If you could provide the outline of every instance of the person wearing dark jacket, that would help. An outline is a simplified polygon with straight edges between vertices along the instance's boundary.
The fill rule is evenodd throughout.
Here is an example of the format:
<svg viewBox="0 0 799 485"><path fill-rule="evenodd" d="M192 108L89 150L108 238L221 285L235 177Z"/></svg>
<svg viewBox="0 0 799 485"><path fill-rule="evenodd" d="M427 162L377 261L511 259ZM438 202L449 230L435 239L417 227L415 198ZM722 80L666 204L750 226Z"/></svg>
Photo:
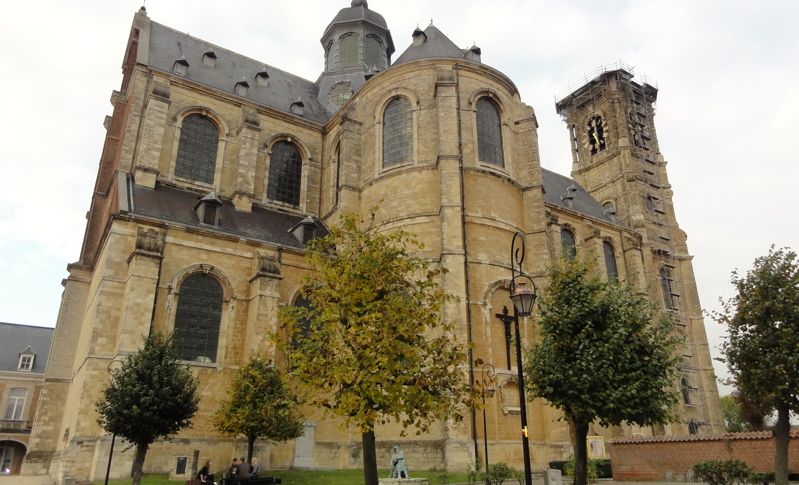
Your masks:
<svg viewBox="0 0 799 485"><path fill-rule="evenodd" d="M210 472L211 462L210 460L206 460L205 463L198 473L197 478L202 484L213 484L212 476Z"/></svg>
<svg viewBox="0 0 799 485"><path fill-rule="evenodd" d="M244 457L242 457L239 462L238 467L238 478L239 482L245 482L249 481L250 474L250 470L249 465L246 461Z"/></svg>

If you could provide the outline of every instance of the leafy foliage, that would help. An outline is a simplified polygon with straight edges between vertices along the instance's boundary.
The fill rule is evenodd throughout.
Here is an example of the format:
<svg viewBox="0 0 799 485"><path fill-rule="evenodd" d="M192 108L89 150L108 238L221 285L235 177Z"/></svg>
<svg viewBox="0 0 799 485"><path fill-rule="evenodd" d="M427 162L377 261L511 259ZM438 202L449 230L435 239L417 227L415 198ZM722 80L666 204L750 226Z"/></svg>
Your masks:
<svg viewBox="0 0 799 485"><path fill-rule="evenodd" d="M487 477L490 483L498 484L502 484L507 480L515 480L520 483L524 476L522 472L511 467L507 464L503 462L497 462L499 463L490 464L487 473ZM482 478L482 482L486 480L485 473Z"/></svg>
<svg viewBox="0 0 799 485"><path fill-rule="evenodd" d="M777 422L773 431L776 441L775 466L776 484L787 485L787 467L790 411L799 412L799 339L799 264L796 253L788 248L776 249L772 245L768 255L756 259L752 269L742 276L737 270L732 273L731 282L736 291L735 295L727 301L722 301L722 310L713 314L715 320L728 326L728 338L721 346L732 377L740 393L762 410L774 408L777 412Z"/></svg>
<svg viewBox="0 0 799 485"><path fill-rule="evenodd" d="M541 303L540 336L526 358L526 371L529 377L528 391L533 395L547 399L552 405L562 410L574 426L576 469L575 484L585 485L587 456L585 443L589 423L596 421L603 425L616 425L626 421L644 426L666 422L672 417L670 411L677 399L673 389L677 360L673 352L677 341L666 318L656 318L648 299L628 286L622 286L612 281L602 281L583 261L565 261L552 270L549 285L544 292Z"/></svg>
<svg viewBox="0 0 799 485"><path fill-rule="evenodd" d="M244 435L248 440L248 462L252 457L253 442L257 439L265 439L272 442L281 442L301 436L303 431L303 419L298 410L297 398L290 393L280 373L271 362L257 355L250 358L246 365L240 369L232 383L228 394L229 398L221 403L213 417L213 424L218 431L233 435Z"/></svg>
<svg viewBox="0 0 799 485"><path fill-rule="evenodd" d="M734 459L720 461L718 460L712 460L695 464L693 467L694 473L699 480L706 482L710 485L722 485L745 484L749 480L752 473L751 469L742 461Z"/></svg>
<svg viewBox="0 0 799 485"><path fill-rule="evenodd" d="M771 411L763 411L757 404L750 401L741 395L739 391L720 398L721 409L727 432L761 431L765 429L765 419Z"/></svg>
<svg viewBox="0 0 799 485"><path fill-rule="evenodd" d="M429 265L409 251L421 247L406 233L401 231L381 233L371 227L359 228L364 222L351 215L346 215L327 237L310 241L307 258L313 270L304 283L302 293L312 304L308 307L288 307L281 313L291 344L289 349L291 373L308 392L308 401L344 418L348 424L357 425L364 434L373 433L375 424L395 420L407 427L414 426L418 433L426 431L433 420L445 416L461 421L465 408L461 405L470 395L470 390L459 367L465 360L465 353L453 338L453 325L441 319L443 305L452 299L444 293L438 282L442 271ZM366 456L374 444L364 443L364 470L375 458Z"/></svg>
<svg viewBox="0 0 799 485"><path fill-rule="evenodd" d="M144 341L144 347L124 360L120 368L111 371L111 379L103 394L103 399L95 405L99 415L98 422L103 429L136 444L137 452L133 465L134 484L140 480L144 457L150 444L159 438L171 435L191 425L191 420L198 408L197 381L186 366L179 363L170 338L154 333Z"/></svg>

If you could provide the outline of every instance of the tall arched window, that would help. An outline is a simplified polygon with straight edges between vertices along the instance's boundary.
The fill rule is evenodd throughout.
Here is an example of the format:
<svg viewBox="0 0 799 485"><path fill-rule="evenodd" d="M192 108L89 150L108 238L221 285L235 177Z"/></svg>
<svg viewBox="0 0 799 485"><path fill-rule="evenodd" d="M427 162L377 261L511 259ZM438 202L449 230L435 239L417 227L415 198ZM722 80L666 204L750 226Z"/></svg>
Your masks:
<svg viewBox="0 0 799 485"><path fill-rule="evenodd" d="M413 138L411 104L406 98L396 97L386 106L383 116L383 166L388 167L402 163L412 161L412 154Z"/></svg>
<svg viewBox="0 0 799 485"><path fill-rule="evenodd" d="M670 310L675 308L672 284L672 280L671 273L666 266L661 266L659 273L659 278L664 301L666 308Z"/></svg>
<svg viewBox="0 0 799 485"><path fill-rule="evenodd" d="M341 37L339 48L339 61L340 59L339 67L345 68L348 67L358 67L359 65L358 61L359 55L358 51L359 43L357 34L351 33Z"/></svg>
<svg viewBox="0 0 799 485"><path fill-rule="evenodd" d="M206 273L196 273L185 279L180 287L175 319L173 338L176 350L180 359L201 362L215 362L217 357L217 350L223 302L223 290L217 279Z"/></svg>
<svg viewBox="0 0 799 485"><path fill-rule="evenodd" d="M326 70L330 70L334 68L334 45L332 41L328 43L325 49L325 56Z"/></svg>
<svg viewBox="0 0 799 485"><path fill-rule="evenodd" d="M299 150L294 144L286 141L279 141L273 145L270 159L267 190L267 199L282 202L296 206L300 204L301 179L302 171L302 162Z"/></svg>
<svg viewBox="0 0 799 485"><path fill-rule="evenodd" d="M573 232L569 229L563 228L561 231L561 243L562 253L565 258L572 260L576 257L576 240Z"/></svg>
<svg viewBox="0 0 799 485"><path fill-rule="evenodd" d="M175 167L175 176L209 184L214 184L215 168L219 135L217 125L207 116L196 114L191 114L184 119L181 128L179 143Z"/></svg>
<svg viewBox="0 0 799 485"><path fill-rule="evenodd" d="M500 116L499 111L494 101L485 96L478 99L476 105L477 134L478 142L478 152L479 160L483 162L492 164L500 167L504 167L504 158Z"/></svg>
<svg viewBox="0 0 799 485"><path fill-rule="evenodd" d="M594 155L606 148L606 139L605 126L601 116L596 115L590 119L588 123L587 130L588 142L591 154Z"/></svg>
<svg viewBox="0 0 799 485"><path fill-rule="evenodd" d="M614 281L618 282L618 272L615 253L614 249L611 243L607 241L603 241L603 249L606 268L608 279Z"/></svg>
<svg viewBox="0 0 799 485"><path fill-rule="evenodd" d="M382 51L382 43L375 37L370 35L365 38L364 45L364 63L367 69L375 68L383 70Z"/></svg>

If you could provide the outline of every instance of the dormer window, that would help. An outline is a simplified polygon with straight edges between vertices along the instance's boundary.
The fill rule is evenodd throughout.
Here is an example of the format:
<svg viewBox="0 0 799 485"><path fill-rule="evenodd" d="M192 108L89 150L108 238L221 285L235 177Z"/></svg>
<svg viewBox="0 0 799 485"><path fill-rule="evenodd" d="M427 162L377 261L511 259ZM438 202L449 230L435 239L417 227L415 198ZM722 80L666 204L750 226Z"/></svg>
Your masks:
<svg viewBox="0 0 799 485"><path fill-rule="evenodd" d="M245 80L244 80L237 82L235 85L235 93L240 96L245 97L249 96L248 95L249 85Z"/></svg>
<svg viewBox="0 0 799 485"><path fill-rule="evenodd" d="M292 113L299 116L303 116L304 108L304 104L303 102L299 97L296 101L291 104L290 109L291 113Z"/></svg>
<svg viewBox="0 0 799 485"><path fill-rule="evenodd" d="M203 54L203 64L206 66L211 67L215 67L217 59L217 56L211 49Z"/></svg>
<svg viewBox="0 0 799 485"><path fill-rule="evenodd" d="M255 80L257 85L262 87L266 87L268 84L269 75L266 70L262 70L255 75Z"/></svg>
<svg viewBox="0 0 799 485"><path fill-rule="evenodd" d="M197 214L200 222L205 225L218 226L219 220L219 210L222 206L222 202L218 197L215 192L211 192L203 197L195 207L195 211Z"/></svg>
<svg viewBox="0 0 799 485"><path fill-rule="evenodd" d="M297 241L305 245L313 239L324 237L328 235L329 231L322 221L317 218L310 216L308 216L288 231L297 239Z"/></svg>
<svg viewBox="0 0 799 485"><path fill-rule="evenodd" d="M189 63L184 57L175 61L173 67L173 72L181 76L186 76L188 71Z"/></svg>
<svg viewBox="0 0 799 485"><path fill-rule="evenodd" d="M18 366L18 370L23 371L32 371L33 367L35 356L36 355L28 353L24 353L20 355Z"/></svg>

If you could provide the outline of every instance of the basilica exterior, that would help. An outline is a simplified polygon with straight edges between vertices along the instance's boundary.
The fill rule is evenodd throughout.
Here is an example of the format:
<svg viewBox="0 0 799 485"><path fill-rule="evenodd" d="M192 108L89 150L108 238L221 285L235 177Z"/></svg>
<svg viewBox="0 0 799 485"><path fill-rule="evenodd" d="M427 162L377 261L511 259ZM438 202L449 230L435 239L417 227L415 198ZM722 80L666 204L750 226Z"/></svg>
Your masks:
<svg viewBox="0 0 799 485"><path fill-rule="evenodd" d="M570 178L541 168L535 110L522 102L514 82L497 69L482 63L479 47L460 48L433 25L413 31L410 42L398 56L385 19L361 0L354 0L334 18L323 32L324 69L315 83L152 21L143 8L135 15L124 55L122 87L112 94L113 113L104 123L107 130L79 260L69 265L47 370L23 473L48 473L58 482L102 479L113 438L99 427L95 410L114 362L137 350L150 332L172 332L179 355L199 379L200 409L191 428L151 446L144 470L189 478L198 461L210 458L221 467L245 448L242 440L216 433L209 421L236 370L255 352L280 361L278 309L298 303L301 280L308 272L304 246L346 213L366 214L376 205L379 230L405 229L425 244L419 255L446 270L440 284L457 299L445 308L443 317L456 324L452 338L469 350L463 376L481 383L481 361L495 366L494 393L486 398L487 438L491 462L503 461L521 469L520 408L515 359L510 356L508 329L496 315L509 306L510 242L516 231L526 236L525 271L543 288L548 269L563 256L594 259L605 277L633 284L672 319L675 333L682 335L680 374L673 387L681 396L676 421L661 427L592 427L591 434L607 441L620 437L718 433L722 428L718 396L685 232L677 224L667 172L653 120L657 88L637 81L622 67L604 70L555 105L572 139L573 167ZM387 462L392 445L400 444L411 468L466 471L482 460L483 421L476 410L463 422L440 421L427 433L401 435L398 423L377 427L378 461ZM281 445L257 444L256 454L265 468L352 468L361 466L360 434L318 410L307 408L304 436ZM568 430L559 413L540 399L526 402L534 470L571 454ZM134 453L117 443L111 476L127 476ZM521 341L526 348L536 339L536 316L523 320Z"/></svg>

